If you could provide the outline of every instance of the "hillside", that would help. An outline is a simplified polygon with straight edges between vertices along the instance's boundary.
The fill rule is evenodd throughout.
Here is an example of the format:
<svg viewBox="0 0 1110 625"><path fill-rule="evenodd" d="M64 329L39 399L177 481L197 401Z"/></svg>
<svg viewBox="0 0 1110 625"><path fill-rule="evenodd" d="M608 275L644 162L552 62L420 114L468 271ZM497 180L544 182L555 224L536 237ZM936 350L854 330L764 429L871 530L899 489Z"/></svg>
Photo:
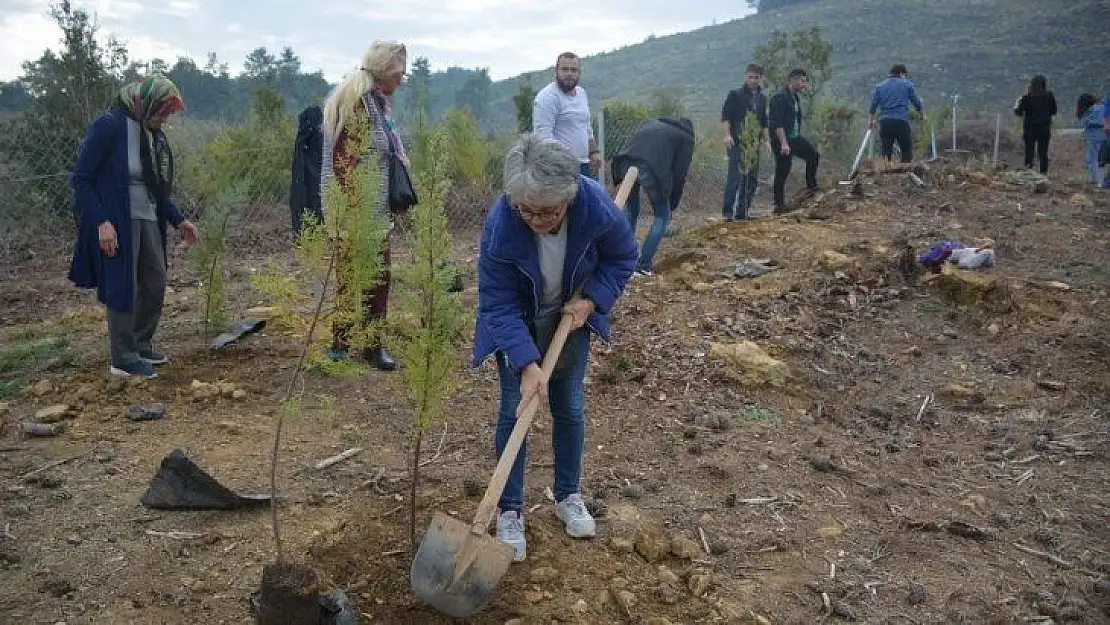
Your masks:
<svg viewBox="0 0 1110 625"><path fill-rule="evenodd" d="M694 115L716 115L727 90L739 84L752 52L776 28L788 30L817 24L834 47L832 91L844 101L865 105L872 85L883 78L893 62L907 63L927 106L946 102L954 89L961 93L961 107L992 112L1003 110L1024 90L1026 81L1035 73L1044 72L1062 104L1061 123L1068 124L1075 97L1083 90L1102 90L1107 74L1106 60L1110 54L1110 43L1103 28L1110 20L1110 3L1094 0L1047 2L1038 0L854 0L850 2L817 2L761 14L680 34L655 39L584 59L582 83L595 102L612 97L646 102L659 87L678 87L686 93L686 105ZM521 79L529 79L538 87L550 81L551 67L492 85L492 108L499 122L510 123L513 112L511 97Z"/></svg>

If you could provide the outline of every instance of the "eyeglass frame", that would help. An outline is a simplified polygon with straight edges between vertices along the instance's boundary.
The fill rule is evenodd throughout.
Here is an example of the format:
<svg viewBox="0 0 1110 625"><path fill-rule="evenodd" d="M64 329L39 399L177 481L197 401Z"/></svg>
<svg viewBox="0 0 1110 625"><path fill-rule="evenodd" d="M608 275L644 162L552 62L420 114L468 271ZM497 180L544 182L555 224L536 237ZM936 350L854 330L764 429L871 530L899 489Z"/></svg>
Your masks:
<svg viewBox="0 0 1110 625"><path fill-rule="evenodd" d="M553 221L564 215L569 208L569 201L557 208L553 209L549 208L543 212L537 212L523 209L520 204L513 203L512 208L520 217L526 221L533 221L548 222Z"/></svg>

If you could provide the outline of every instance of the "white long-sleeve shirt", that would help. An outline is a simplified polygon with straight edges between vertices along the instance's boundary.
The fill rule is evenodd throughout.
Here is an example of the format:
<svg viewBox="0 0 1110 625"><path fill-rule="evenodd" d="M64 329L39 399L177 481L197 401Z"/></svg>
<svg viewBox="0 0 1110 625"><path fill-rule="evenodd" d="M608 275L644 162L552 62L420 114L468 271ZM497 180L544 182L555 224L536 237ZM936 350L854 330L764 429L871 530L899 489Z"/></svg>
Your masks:
<svg viewBox="0 0 1110 625"><path fill-rule="evenodd" d="M588 97L583 87L577 86L571 94L564 93L557 83L553 81L537 93L533 105L533 133L558 140L568 145L580 162L585 163L589 162L589 142L594 136L591 124Z"/></svg>

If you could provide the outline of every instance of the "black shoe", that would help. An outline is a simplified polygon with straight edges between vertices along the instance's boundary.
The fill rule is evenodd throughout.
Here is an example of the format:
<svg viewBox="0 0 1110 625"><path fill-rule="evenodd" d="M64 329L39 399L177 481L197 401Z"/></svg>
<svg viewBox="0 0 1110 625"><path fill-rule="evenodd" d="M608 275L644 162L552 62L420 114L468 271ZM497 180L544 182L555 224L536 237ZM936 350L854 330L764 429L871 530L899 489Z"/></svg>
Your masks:
<svg viewBox="0 0 1110 625"><path fill-rule="evenodd" d="M131 363L112 364L109 371L111 375L127 378L152 379L158 377L153 365L141 359Z"/></svg>
<svg viewBox="0 0 1110 625"><path fill-rule="evenodd" d="M397 367L397 363L385 348L374 348L366 350L365 355L366 360L376 368L382 371L394 371Z"/></svg>
<svg viewBox="0 0 1110 625"><path fill-rule="evenodd" d="M153 349L148 349L144 350L139 350L139 355L141 359L154 366L159 366L168 363L168 358L163 354Z"/></svg>

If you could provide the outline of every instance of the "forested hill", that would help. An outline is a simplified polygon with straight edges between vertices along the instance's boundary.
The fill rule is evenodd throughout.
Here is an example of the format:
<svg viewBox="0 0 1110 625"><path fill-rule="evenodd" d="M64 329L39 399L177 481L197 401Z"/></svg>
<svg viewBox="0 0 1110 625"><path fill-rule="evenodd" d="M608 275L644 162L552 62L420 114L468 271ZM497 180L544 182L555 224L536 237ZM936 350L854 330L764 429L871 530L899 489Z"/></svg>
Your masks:
<svg viewBox="0 0 1110 625"><path fill-rule="evenodd" d="M1101 0L854 0L780 0L775 4L790 4L777 10L765 10L746 18L644 42L584 59L582 83L595 102L612 97L647 102L660 87L679 90L691 114L716 115L728 90L740 84L754 48L765 41L775 28L787 31L819 25L822 37L833 44L831 92L846 103L866 105L870 90L896 61L908 65L926 106L946 104L953 90L961 94L961 106L987 111L1005 111L1035 72L1046 74L1065 114L1082 91L1101 91L1110 74L1110 42L1105 25L1110 24L1110 2ZM513 118L512 97L522 79L540 87L552 79L551 68L492 84L490 110L500 118Z"/></svg>

